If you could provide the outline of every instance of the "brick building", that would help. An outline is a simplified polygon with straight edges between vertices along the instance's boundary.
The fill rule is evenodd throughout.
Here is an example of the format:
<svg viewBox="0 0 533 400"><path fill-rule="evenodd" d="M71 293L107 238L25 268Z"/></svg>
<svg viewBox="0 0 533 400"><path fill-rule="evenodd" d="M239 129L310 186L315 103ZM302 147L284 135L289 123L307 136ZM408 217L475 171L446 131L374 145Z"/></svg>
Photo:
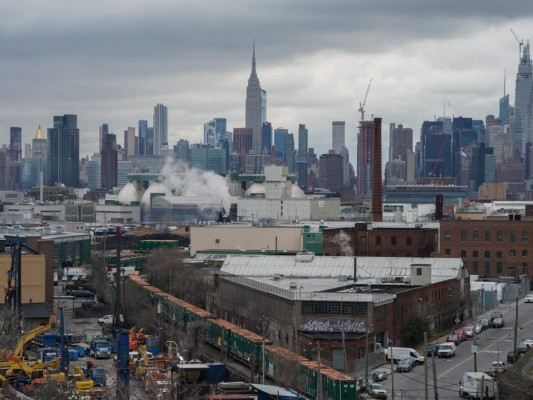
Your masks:
<svg viewBox="0 0 533 400"><path fill-rule="evenodd" d="M363 223L356 223L354 227L326 229L323 232L323 254L334 256L349 255L375 257L429 257L438 249L438 229L434 228L412 227L405 225L398 224L394 227L389 227Z"/></svg>
<svg viewBox="0 0 533 400"><path fill-rule="evenodd" d="M469 318L470 294L469 278L461 259L362 257L320 257L307 253L294 256L228 256L217 279L215 292L209 295L207 309L220 317L260 334L259 320L266 319L269 327L264 334L275 343L308 357L311 350L320 346L322 361L335 368L344 370L344 349L345 347L348 373L356 371L366 353L376 353L377 360L382 361L377 350L387 346L390 339L396 345L405 344L405 332L413 316L426 320L431 330L451 326L456 318Z"/></svg>
<svg viewBox="0 0 533 400"><path fill-rule="evenodd" d="M465 220L441 220L440 235L440 251L435 256L447 258L462 258L469 273L483 277L494 277L509 276L516 277L522 274L527 274L531 282L533 275L529 268L533 263L533 251L530 246L533 241L533 220L529 217L523 217L518 220L509 220L506 215L505 219Z"/></svg>

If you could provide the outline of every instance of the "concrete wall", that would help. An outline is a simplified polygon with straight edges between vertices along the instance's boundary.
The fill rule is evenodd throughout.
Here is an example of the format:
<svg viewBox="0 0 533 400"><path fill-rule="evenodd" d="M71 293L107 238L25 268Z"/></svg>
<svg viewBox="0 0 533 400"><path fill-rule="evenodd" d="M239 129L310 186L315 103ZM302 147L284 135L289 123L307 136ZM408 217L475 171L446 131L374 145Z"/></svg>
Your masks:
<svg viewBox="0 0 533 400"><path fill-rule="evenodd" d="M34 303L45 303L45 278L46 274L45 259L45 255L22 254L22 297L21 299L23 304ZM4 279L0 279L0 292L4 293L7 286L7 272L11 267L12 258L10 254L0 254L0 276ZM4 296L0 296L0 304L4 304L5 300Z"/></svg>
<svg viewBox="0 0 533 400"><path fill-rule="evenodd" d="M302 251L302 227L268 227L234 226L216 225L214 226L194 226L190 227L190 248L191 256L193 256L199 251L213 250L228 251L242 250L253 251L269 250L273 252L286 250L290 252Z"/></svg>

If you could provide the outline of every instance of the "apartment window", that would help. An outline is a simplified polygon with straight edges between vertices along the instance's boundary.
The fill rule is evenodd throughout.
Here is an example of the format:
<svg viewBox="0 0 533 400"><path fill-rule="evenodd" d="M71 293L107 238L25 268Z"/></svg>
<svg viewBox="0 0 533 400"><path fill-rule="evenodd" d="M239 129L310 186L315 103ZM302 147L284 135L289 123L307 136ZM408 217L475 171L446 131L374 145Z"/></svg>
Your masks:
<svg viewBox="0 0 533 400"><path fill-rule="evenodd" d="M412 238L409 236L407 236L406 239L406 244L407 246L411 246L412 244Z"/></svg>
<svg viewBox="0 0 533 400"><path fill-rule="evenodd" d="M478 241L479 239L479 235L478 231L473 231L472 234L472 240L474 241Z"/></svg>
<svg viewBox="0 0 533 400"><path fill-rule="evenodd" d="M510 234L510 242L516 242L516 233L515 231L511 231Z"/></svg>
<svg viewBox="0 0 533 400"><path fill-rule="evenodd" d="M496 234L496 241L498 242L502 242L503 240L503 232L501 231L497 231Z"/></svg>
<svg viewBox="0 0 533 400"><path fill-rule="evenodd" d="M391 245L395 245L397 244L397 240L396 236L392 236L391 239Z"/></svg>
<svg viewBox="0 0 533 400"><path fill-rule="evenodd" d="M496 267L497 265L497 273L501 274L502 272L502 262L497 262Z"/></svg>
<svg viewBox="0 0 533 400"><path fill-rule="evenodd" d="M527 243L528 241L528 231L522 231L522 241L523 243Z"/></svg>
<svg viewBox="0 0 533 400"><path fill-rule="evenodd" d="M381 236L376 236L375 243L376 241L376 245L381 245Z"/></svg>
<svg viewBox="0 0 533 400"><path fill-rule="evenodd" d="M472 255L473 257L477 257L479 256L478 251L479 250L473 250Z"/></svg>
<svg viewBox="0 0 533 400"><path fill-rule="evenodd" d="M496 253L496 258L500 258L499 259L503 258L503 252L502 250L498 250Z"/></svg>
<svg viewBox="0 0 533 400"><path fill-rule="evenodd" d="M218 244L220 243L220 239L215 239L215 243Z"/></svg>
<svg viewBox="0 0 533 400"><path fill-rule="evenodd" d="M467 253L466 250L461 250L461 257L465 258Z"/></svg>
<svg viewBox="0 0 533 400"><path fill-rule="evenodd" d="M516 250L514 249L510 249L510 256L516 256Z"/></svg>
<svg viewBox="0 0 533 400"><path fill-rule="evenodd" d="M489 250L485 250L484 253L484 257L486 258L490 258L490 252Z"/></svg>
<svg viewBox="0 0 533 400"><path fill-rule="evenodd" d="M417 276L421 276L422 274L422 268L417 268L416 271Z"/></svg>
<svg viewBox="0 0 533 400"><path fill-rule="evenodd" d="M473 274L478 274L478 261L474 261L472 265L473 269Z"/></svg>
<svg viewBox="0 0 533 400"><path fill-rule="evenodd" d="M528 251L527 249L523 249L522 252L522 256L528 256Z"/></svg>
<svg viewBox="0 0 533 400"><path fill-rule="evenodd" d="M466 241L467 239L467 232L463 230L460 235L461 239L459 240L463 241Z"/></svg>
<svg viewBox="0 0 533 400"><path fill-rule="evenodd" d="M450 241L451 239L451 232L450 230L446 230L445 233L445 239L446 241Z"/></svg>
<svg viewBox="0 0 533 400"><path fill-rule="evenodd" d="M487 260L484 264L484 269L486 274L490 274L490 262L488 261Z"/></svg>
<svg viewBox="0 0 533 400"><path fill-rule="evenodd" d="M485 231L484 234L485 241L489 241L491 240L491 236L490 231Z"/></svg>
<svg viewBox="0 0 533 400"><path fill-rule="evenodd" d="M451 255L451 249L447 248L445 250L445 255Z"/></svg>

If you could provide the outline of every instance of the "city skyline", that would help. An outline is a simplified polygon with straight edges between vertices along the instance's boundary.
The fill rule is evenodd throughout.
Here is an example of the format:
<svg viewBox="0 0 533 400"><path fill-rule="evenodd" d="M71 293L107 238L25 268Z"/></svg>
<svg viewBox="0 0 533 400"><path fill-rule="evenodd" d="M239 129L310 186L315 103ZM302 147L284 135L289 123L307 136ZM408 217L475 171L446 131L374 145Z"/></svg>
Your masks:
<svg viewBox="0 0 533 400"><path fill-rule="evenodd" d="M77 114L80 133L80 156L98 151L98 128L105 122L117 136L140 120L151 120L154 105L161 103L168 106L169 144L173 145L181 138L193 143L202 141L203 124L215 117L227 118L229 130L245 126L244 102L250 69L250 51L255 35L257 63L262 86L269 91L268 119L274 129L282 126L295 135L301 122L309 129L309 144L320 155L331 147L331 121L346 121L346 147L354 155L359 114L357 110L370 78L374 77L366 105L366 116L382 116L384 128L392 121L413 128L416 141L422 121L442 115L446 103L446 114L484 119L487 114L498 115L498 100L503 94L503 70L507 75L507 90L514 105L514 85L518 61L518 45L509 28L526 40L530 36L533 8L527 1L515 6L494 1L427 5L425 1L412 1L405 4L368 3L343 1L327 4L250 2L243 5L212 3L209 15L205 14L206 5L164 2L158 10L143 2L127 8L101 2L77 5L59 1L63 11L59 14L38 2L29 2L31 6L14 4L0 6L4 20L0 27L5 40L0 45L6 61L0 68L0 77L4 91L0 105L0 129L8 133L11 126L22 127L23 143L30 143L38 126L49 127L52 115ZM388 149L388 137L384 135L383 149Z"/></svg>

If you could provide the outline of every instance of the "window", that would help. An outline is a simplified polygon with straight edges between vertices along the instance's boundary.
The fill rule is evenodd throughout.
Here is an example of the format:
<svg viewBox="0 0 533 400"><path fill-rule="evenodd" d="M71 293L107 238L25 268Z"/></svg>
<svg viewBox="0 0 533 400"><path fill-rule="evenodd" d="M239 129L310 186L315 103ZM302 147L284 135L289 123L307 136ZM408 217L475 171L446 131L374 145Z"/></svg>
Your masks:
<svg viewBox="0 0 533 400"><path fill-rule="evenodd" d="M451 232L450 230L446 230L445 233L445 239L446 241L450 241L451 239Z"/></svg>
<svg viewBox="0 0 533 400"><path fill-rule="evenodd" d="M478 261L474 261L472 266L473 268L473 274L478 274Z"/></svg>
<svg viewBox="0 0 533 400"><path fill-rule="evenodd" d="M461 257L464 257L462 258L466 257L467 253L466 250L461 250Z"/></svg>
<svg viewBox="0 0 533 400"><path fill-rule="evenodd" d="M502 242L503 240L503 232L501 231L497 231L496 234L496 241L498 242Z"/></svg>
<svg viewBox="0 0 533 400"><path fill-rule="evenodd" d="M511 231L510 234L510 242L516 242L516 233L515 231Z"/></svg>
<svg viewBox="0 0 533 400"><path fill-rule="evenodd" d="M451 255L451 249L447 248L445 250L445 255Z"/></svg>
<svg viewBox="0 0 533 400"><path fill-rule="evenodd" d="M467 232L463 230L460 235L461 239L459 240L463 241L466 241L467 239Z"/></svg>
<svg viewBox="0 0 533 400"><path fill-rule="evenodd" d="M528 241L528 231L522 231L522 242L527 243Z"/></svg>
<svg viewBox="0 0 533 400"><path fill-rule="evenodd" d="M392 236L391 239L391 245L395 245L397 244L397 240L396 236Z"/></svg>
<svg viewBox="0 0 533 400"><path fill-rule="evenodd" d="M421 276L422 274L422 268L417 268L416 271L417 276Z"/></svg>
<svg viewBox="0 0 533 400"><path fill-rule="evenodd" d="M502 262L499 261L499 263L498 261L496 265L497 269L497 273L501 274L502 272Z"/></svg>
<svg viewBox="0 0 533 400"><path fill-rule="evenodd" d="M381 245L381 236L376 236L376 237L375 241L376 245Z"/></svg>
<svg viewBox="0 0 533 400"><path fill-rule="evenodd" d="M527 249L523 249L522 252L522 256L528 256L528 251Z"/></svg>
<svg viewBox="0 0 533 400"><path fill-rule="evenodd" d="M478 241L479 239L479 235L478 231L473 231L472 234L472 240L474 241Z"/></svg>
<svg viewBox="0 0 533 400"><path fill-rule="evenodd" d="M496 258L500 258L499 259L503 258L503 252L502 250L498 250L496 253Z"/></svg>
<svg viewBox="0 0 533 400"><path fill-rule="evenodd" d="M485 250L484 253L484 257L486 258L490 258L491 254L490 256L490 252L489 250Z"/></svg>
<svg viewBox="0 0 533 400"><path fill-rule="evenodd" d="M215 239L215 243L217 244L220 243L220 239Z"/></svg>
<svg viewBox="0 0 533 400"><path fill-rule="evenodd" d="M510 249L510 256L516 256L516 250L514 249Z"/></svg>
<svg viewBox="0 0 533 400"><path fill-rule="evenodd" d="M473 257L477 257L479 256L478 254L478 250L473 250L472 255Z"/></svg>
<svg viewBox="0 0 533 400"><path fill-rule="evenodd" d="M362 245L366 245L366 236L361 236L360 239L360 244Z"/></svg>
<svg viewBox="0 0 533 400"><path fill-rule="evenodd" d="M490 231L485 231L484 233L485 241L489 241L491 240L491 236Z"/></svg>
<svg viewBox="0 0 533 400"><path fill-rule="evenodd" d="M490 262L488 261L486 261L484 265L485 273L488 274L490 273Z"/></svg>
<svg viewBox="0 0 533 400"><path fill-rule="evenodd" d="M407 246L411 246L412 244L412 238L409 236L407 236L406 239L406 244Z"/></svg>

